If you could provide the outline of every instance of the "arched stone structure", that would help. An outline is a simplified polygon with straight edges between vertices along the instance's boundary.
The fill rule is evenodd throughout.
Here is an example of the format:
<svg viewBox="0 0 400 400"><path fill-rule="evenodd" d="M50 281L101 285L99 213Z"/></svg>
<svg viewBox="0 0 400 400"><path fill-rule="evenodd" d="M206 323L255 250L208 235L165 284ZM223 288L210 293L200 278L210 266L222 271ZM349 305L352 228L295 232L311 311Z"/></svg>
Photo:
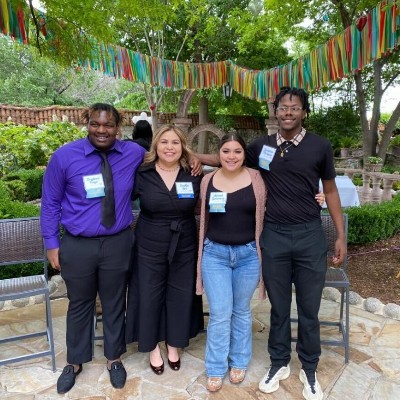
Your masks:
<svg viewBox="0 0 400 400"><path fill-rule="evenodd" d="M196 91L193 89L188 89L183 92L179 101L178 106L177 112L176 114L177 118L187 118L188 110L191 100Z"/></svg>
<svg viewBox="0 0 400 400"><path fill-rule="evenodd" d="M192 147L192 144L195 137L200 133L206 131L206 132L210 132L214 134L220 139L227 133L213 124L203 124L197 126L191 130L188 134L187 138L189 147Z"/></svg>
<svg viewBox="0 0 400 400"><path fill-rule="evenodd" d="M191 125L192 121L190 118L187 118L188 110L192 98L196 91L192 89L188 89L183 92L179 101L176 116L171 122L175 125L182 129L186 133L188 133L190 125Z"/></svg>

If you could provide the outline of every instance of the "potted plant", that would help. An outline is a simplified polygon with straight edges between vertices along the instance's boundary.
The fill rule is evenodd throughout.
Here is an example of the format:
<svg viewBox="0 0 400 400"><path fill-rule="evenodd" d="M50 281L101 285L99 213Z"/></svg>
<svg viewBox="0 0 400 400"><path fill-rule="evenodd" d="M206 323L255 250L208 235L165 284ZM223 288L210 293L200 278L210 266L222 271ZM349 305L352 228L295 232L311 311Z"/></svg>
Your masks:
<svg viewBox="0 0 400 400"><path fill-rule="evenodd" d="M340 151L340 156L341 158L345 158L350 156L350 150L354 145L355 147L356 142L354 138L349 136L344 136L339 139Z"/></svg>
<svg viewBox="0 0 400 400"><path fill-rule="evenodd" d="M380 172L383 166L383 160L381 157L371 156L367 158L368 161L364 167L365 170L371 172Z"/></svg>

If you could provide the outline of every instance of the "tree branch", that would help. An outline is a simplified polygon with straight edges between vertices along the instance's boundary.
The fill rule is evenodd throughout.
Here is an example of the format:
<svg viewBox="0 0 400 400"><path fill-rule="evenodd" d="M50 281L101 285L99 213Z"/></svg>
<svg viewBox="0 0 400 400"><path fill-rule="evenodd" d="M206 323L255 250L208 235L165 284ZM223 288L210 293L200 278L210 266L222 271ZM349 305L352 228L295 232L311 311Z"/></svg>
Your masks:
<svg viewBox="0 0 400 400"><path fill-rule="evenodd" d="M29 0L29 6L32 18L35 26L36 34L36 44L40 55L42 56L42 53L39 38L40 33L40 29L39 24L36 17L34 8L32 2L32 0Z"/></svg>

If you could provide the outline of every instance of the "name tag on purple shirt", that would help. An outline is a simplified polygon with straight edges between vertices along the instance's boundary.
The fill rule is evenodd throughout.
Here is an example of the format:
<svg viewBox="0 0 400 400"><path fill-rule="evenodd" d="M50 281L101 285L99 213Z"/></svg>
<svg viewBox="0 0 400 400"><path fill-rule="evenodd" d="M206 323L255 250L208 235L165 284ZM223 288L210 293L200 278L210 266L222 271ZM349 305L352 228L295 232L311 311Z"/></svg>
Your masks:
<svg viewBox="0 0 400 400"><path fill-rule="evenodd" d="M83 180L84 186L86 193L86 198L93 198L104 197L105 195L105 187L102 174L94 174L96 175L91 175L83 176Z"/></svg>

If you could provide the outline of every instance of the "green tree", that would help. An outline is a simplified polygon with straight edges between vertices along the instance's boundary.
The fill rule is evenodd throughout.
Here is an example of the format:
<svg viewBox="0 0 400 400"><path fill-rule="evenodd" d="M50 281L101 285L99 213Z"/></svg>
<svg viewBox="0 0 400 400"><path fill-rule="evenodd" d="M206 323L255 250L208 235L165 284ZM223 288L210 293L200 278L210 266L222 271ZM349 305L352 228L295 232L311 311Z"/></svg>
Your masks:
<svg viewBox="0 0 400 400"><path fill-rule="evenodd" d="M331 36L335 35L355 22L361 15L377 5L378 1L374 0L316 0L312 2L299 2L295 3L281 0L265 0L266 7L269 11L271 18L271 22L281 30L291 30L294 37L299 41L308 45L303 50L307 51L327 41ZM392 85L400 83L400 53L398 49L396 51L377 60L362 70L355 72L353 76L354 88L359 109L363 138L364 160L369 156L374 155L385 157L391 134L400 116L400 100L396 105L383 133L382 140L377 155L378 128L381 112L382 98L387 89ZM372 105L371 111L372 115L369 122L367 114L370 105ZM304 20L310 21L310 25L304 26Z"/></svg>
<svg viewBox="0 0 400 400"><path fill-rule="evenodd" d="M133 83L123 80L118 80L95 71L65 67L44 56L40 56L34 47L18 45L9 38L0 36L0 103L30 106L69 105L87 105L98 101L114 103L124 96L127 87L131 87Z"/></svg>

